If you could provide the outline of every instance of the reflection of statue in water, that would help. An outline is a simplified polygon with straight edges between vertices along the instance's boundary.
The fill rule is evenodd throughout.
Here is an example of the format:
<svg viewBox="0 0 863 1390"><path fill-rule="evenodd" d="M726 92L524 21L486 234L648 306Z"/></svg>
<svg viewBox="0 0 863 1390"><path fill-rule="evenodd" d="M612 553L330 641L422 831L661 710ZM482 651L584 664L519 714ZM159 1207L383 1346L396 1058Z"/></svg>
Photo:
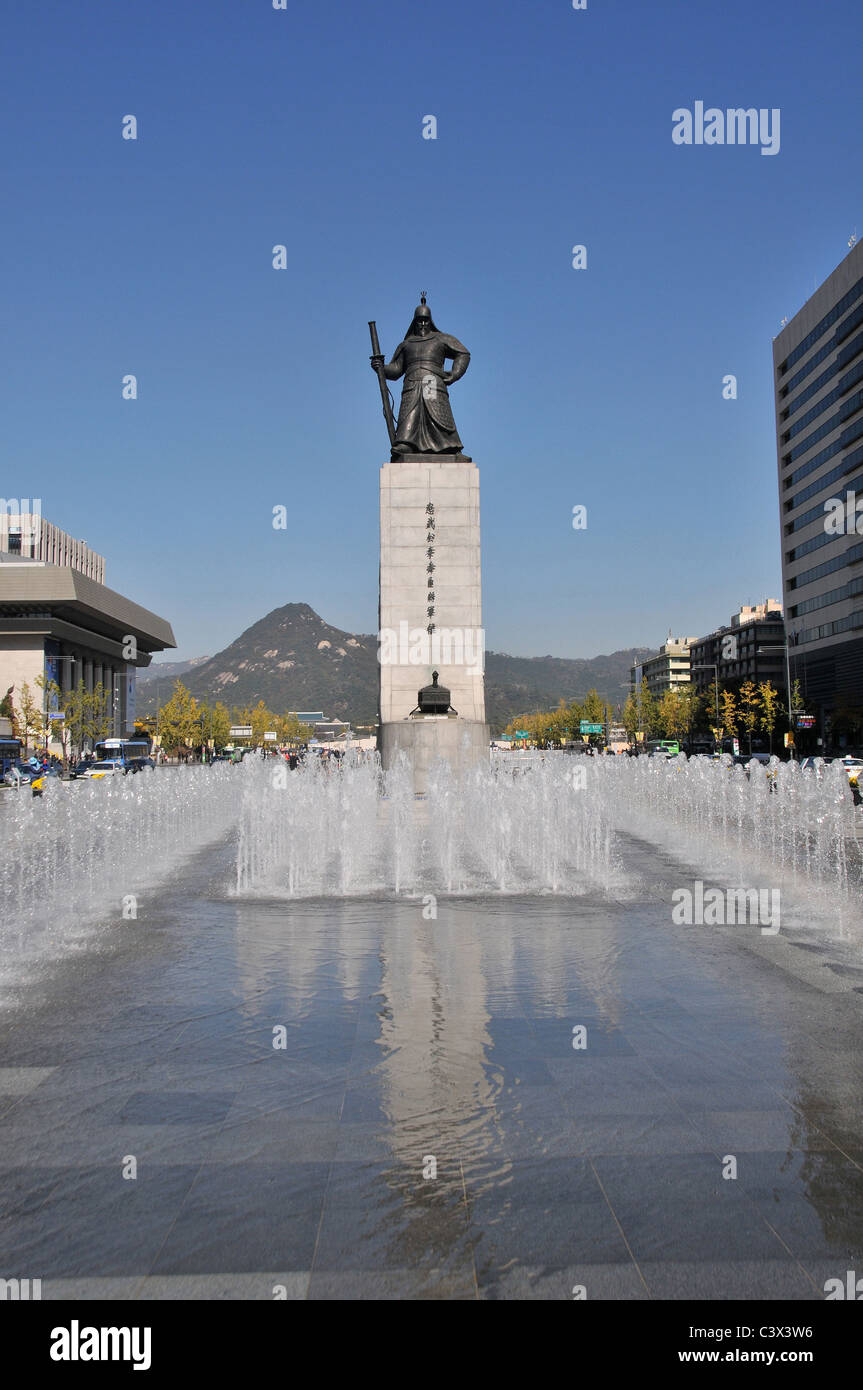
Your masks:
<svg viewBox="0 0 863 1390"><path fill-rule="evenodd" d="M458 339L437 330L423 294L406 337L396 350L390 363L385 365L383 356L377 353L371 357L372 367L381 379L396 380L404 376L400 409L392 443L392 460L418 455L432 455L469 461L462 452L462 443L457 432L448 397L448 386L463 376L469 364L470 353ZM445 359L452 359L452 370L445 371Z"/></svg>

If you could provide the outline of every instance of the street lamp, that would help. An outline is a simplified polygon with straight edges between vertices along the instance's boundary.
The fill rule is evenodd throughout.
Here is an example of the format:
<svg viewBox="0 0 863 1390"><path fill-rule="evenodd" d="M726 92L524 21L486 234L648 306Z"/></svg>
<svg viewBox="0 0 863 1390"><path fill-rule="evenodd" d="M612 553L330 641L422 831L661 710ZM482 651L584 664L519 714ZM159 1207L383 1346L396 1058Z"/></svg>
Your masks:
<svg viewBox="0 0 863 1390"><path fill-rule="evenodd" d="M756 655L781 652L785 652L786 672L786 691L789 726L793 725L793 720L791 704L790 657L789 648L791 644L787 641L782 645L770 645L756 648ZM792 760L796 760L796 749L792 740L790 752ZM795 647L797 634L788 634L794 637Z"/></svg>
<svg viewBox="0 0 863 1390"><path fill-rule="evenodd" d="M699 671L710 669L714 671L714 682L716 709L716 739L719 737L718 731L720 727L719 698L718 665L713 663L705 663L690 667L690 672Z"/></svg>

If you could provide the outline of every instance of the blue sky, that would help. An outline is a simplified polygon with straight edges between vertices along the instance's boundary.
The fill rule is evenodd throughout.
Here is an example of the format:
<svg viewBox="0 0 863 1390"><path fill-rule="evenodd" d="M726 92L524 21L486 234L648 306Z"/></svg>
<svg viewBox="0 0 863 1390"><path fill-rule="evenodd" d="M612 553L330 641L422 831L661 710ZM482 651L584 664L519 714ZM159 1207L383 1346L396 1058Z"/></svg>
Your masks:
<svg viewBox="0 0 863 1390"><path fill-rule="evenodd" d="M585 656L715 628L738 606L781 593L771 339L843 257L855 226L862 234L858 4L733 0L722 5L593 0L579 13L565 0L515 5L467 0L451 7L396 3L299 5L275 12L271 0L148 0L148 4L50 2L7 10L0 67L3 198L1 422L4 496L41 496L44 515L106 555L108 584L172 621L181 658L215 652L275 606L305 600L335 626L371 633L377 625L378 468L389 452L369 355L367 320L375 317L389 358L425 288L437 323L471 348L471 368L450 393L460 434L481 471L485 627L490 648L515 654ZM672 111L699 101L719 107L781 108L781 151L672 144ZM124 374L138 376L138 401L120 398ZM288 531L272 530L272 508L286 503ZM272 246L288 246L288 270L272 269ZM738 400L722 400L724 374L738 376ZM573 505L588 506L587 531L572 530ZM122 117L137 117L138 141L121 139ZM587 270L572 270L572 245L587 246ZM422 139L423 116L437 118L438 139Z"/></svg>

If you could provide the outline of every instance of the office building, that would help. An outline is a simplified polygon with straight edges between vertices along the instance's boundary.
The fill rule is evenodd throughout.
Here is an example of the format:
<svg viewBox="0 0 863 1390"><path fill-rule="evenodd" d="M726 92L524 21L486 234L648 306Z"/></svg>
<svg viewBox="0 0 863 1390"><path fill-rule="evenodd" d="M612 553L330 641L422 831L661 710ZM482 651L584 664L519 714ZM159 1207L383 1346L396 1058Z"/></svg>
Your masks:
<svg viewBox="0 0 863 1390"><path fill-rule="evenodd" d="M704 637L693 641L690 651L693 681L699 694L703 694L712 684L717 675L721 689L738 690L746 680L759 684L769 680L780 693L784 704L786 687L785 632L781 603L774 599L768 599L762 604L742 606L730 619L729 623Z"/></svg>
<svg viewBox="0 0 863 1390"><path fill-rule="evenodd" d="M42 702L37 676L56 683L62 692L83 682L88 691L103 687L115 737L133 732L135 716L135 672L149 665L153 654L176 646L171 624L104 585L105 560L34 513L0 514L0 697L12 688L13 705L19 709L21 688L26 681L35 700Z"/></svg>
<svg viewBox="0 0 863 1390"><path fill-rule="evenodd" d="M84 541L79 541L45 520L38 511L29 510L12 512L0 509L0 563L12 561L29 560L73 569L104 585L105 559L89 549Z"/></svg>
<svg viewBox="0 0 863 1390"><path fill-rule="evenodd" d="M697 640L693 637L674 637L670 631L667 640L661 647L658 654L632 666L631 671L631 686L636 691L644 680L650 693L659 696L668 690L690 684L690 647Z"/></svg>
<svg viewBox="0 0 863 1390"><path fill-rule="evenodd" d="M799 678L802 694L817 713L819 734L830 740L831 726L842 721L860 726L863 720L863 518L856 532L857 497L863 513L863 244L857 244L773 341L784 598L792 679ZM852 524L836 525L840 514Z"/></svg>

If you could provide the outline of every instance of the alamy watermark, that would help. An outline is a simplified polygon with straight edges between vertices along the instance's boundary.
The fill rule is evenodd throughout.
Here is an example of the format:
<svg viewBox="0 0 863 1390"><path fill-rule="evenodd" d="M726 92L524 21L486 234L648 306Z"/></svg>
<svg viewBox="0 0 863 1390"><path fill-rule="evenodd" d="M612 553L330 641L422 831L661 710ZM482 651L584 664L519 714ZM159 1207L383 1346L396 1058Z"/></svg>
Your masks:
<svg viewBox="0 0 863 1390"><path fill-rule="evenodd" d="M20 498L0 498L0 513L8 514L10 517L19 518L23 516L41 518L41 498L30 499L26 497Z"/></svg>
<svg viewBox="0 0 863 1390"><path fill-rule="evenodd" d="M0 1301L20 1301L41 1300L42 1292L42 1282L41 1278L32 1279L28 1278L0 1278Z"/></svg>
<svg viewBox="0 0 863 1390"><path fill-rule="evenodd" d="M827 1301L838 1300L863 1301L863 1278L858 1278L855 1271L850 1270L846 1272L844 1280L837 1277L827 1279L823 1286Z"/></svg>
<svg viewBox="0 0 863 1390"><path fill-rule="evenodd" d="M674 890L672 894L672 922L678 925L735 925L740 924L759 925L763 935L775 935L780 930L780 889L737 888L724 890L717 888L705 889L702 881L696 880L692 890L684 888Z"/></svg>
<svg viewBox="0 0 863 1390"><path fill-rule="evenodd" d="M863 496L858 500L855 490L850 490L843 498L829 498L824 503L824 530L827 535L863 535Z"/></svg>
<svg viewBox="0 0 863 1390"><path fill-rule="evenodd" d="M59 1325L51 1331L50 1358L55 1361L117 1361L132 1362L134 1371L150 1369L151 1364L151 1327L83 1326L74 1318L69 1327Z"/></svg>
<svg viewBox="0 0 863 1390"><path fill-rule="evenodd" d="M381 629L378 635L379 644L378 659L382 666L450 666L465 667L470 675L481 676L484 670L485 632L483 628L435 627L431 632L422 628L411 628L407 621L401 621L397 630L390 628Z"/></svg>
<svg viewBox="0 0 863 1390"><path fill-rule="evenodd" d="M695 101L693 112L686 108L676 108L672 114L672 141L678 145L761 145L761 155L774 155L780 152L780 108L705 108L704 101Z"/></svg>

